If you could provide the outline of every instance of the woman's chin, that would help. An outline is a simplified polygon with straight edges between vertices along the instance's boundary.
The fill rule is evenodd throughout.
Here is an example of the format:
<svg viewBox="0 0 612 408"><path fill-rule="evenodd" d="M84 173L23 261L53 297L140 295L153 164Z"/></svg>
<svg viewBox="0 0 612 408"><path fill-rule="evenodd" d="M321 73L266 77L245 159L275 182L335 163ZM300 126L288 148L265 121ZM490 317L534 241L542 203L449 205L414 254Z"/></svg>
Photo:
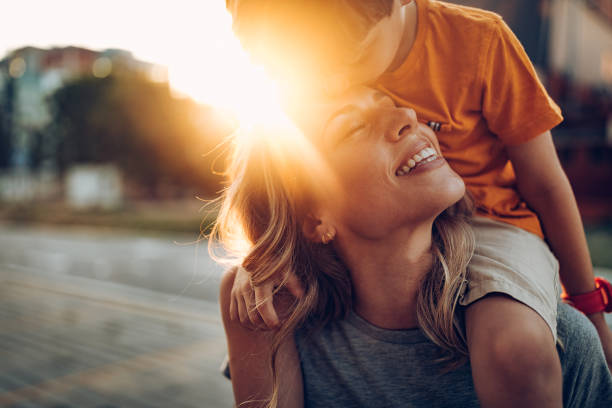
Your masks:
<svg viewBox="0 0 612 408"><path fill-rule="evenodd" d="M455 197L453 204L460 200L465 196L466 192L466 187L464 181L458 176L449 181L449 194Z"/></svg>
<svg viewBox="0 0 612 408"><path fill-rule="evenodd" d="M451 173L448 177L445 177L441 180L439 180L435 187L435 195L438 196L438 201L445 209L451 206L462 198L463 198L466 192L466 187L464 181L453 171L449 169Z"/></svg>

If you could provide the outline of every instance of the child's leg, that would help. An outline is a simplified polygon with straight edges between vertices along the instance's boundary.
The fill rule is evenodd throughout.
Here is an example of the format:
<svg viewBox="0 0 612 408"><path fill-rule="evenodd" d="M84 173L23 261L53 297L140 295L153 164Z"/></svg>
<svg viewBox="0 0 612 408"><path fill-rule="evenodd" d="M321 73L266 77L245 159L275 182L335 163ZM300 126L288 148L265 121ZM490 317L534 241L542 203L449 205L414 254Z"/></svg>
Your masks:
<svg viewBox="0 0 612 408"><path fill-rule="evenodd" d="M535 407L562 407L562 375L560 362L556 349L555 340L547 323L531 308L503 294L490 294L470 305L466 311L466 332L475 390L483 407L518 407L522 408Z"/></svg>
<svg viewBox="0 0 612 408"><path fill-rule="evenodd" d="M459 302L466 307L466 333L475 389L483 407L562 407L562 376L559 359L556 349L556 316L559 293L558 262L540 237L510 225L480 217L474 217L473 226L476 239L475 251L469 266L468 277L469 283L467 292Z"/></svg>

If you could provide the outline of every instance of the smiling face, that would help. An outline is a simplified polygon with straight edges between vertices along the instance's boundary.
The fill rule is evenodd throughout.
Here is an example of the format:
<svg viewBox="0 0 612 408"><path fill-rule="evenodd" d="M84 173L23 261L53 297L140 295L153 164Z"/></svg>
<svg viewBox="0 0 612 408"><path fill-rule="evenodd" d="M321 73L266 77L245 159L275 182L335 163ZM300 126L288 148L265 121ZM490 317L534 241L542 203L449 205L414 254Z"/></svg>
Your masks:
<svg viewBox="0 0 612 408"><path fill-rule="evenodd" d="M415 112L410 109L396 107L391 99L379 91L364 87L356 87L342 95L311 106L300 118L305 132L322 153L335 176L334 191L324 205L338 225L338 230L347 229L358 235L372 239L385 237L397 228L411 228L420 223L433 221L437 215L464 196L465 187L458 175L452 171L441 155L435 134L426 126L418 123Z"/></svg>

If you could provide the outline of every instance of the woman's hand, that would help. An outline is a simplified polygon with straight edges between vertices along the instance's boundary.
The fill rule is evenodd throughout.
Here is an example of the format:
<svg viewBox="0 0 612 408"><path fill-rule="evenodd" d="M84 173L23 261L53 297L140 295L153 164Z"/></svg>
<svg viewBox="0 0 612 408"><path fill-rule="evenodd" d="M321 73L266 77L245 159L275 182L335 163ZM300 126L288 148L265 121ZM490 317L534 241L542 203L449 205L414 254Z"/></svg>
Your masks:
<svg viewBox="0 0 612 408"><path fill-rule="evenodd" d="M259 329L267 330L276 328L280 325L280 321L273 304L273 297L276 289L282 281L282 279L273 279L265 282L261 285L253 286L250 273L244 267L237 267L237 269L231 292L230 317L232 321L239 321L243 327L254 330ZM303 289L299 281L295 275L290 275L285 286L294 297L299 298L303 295Z"/></svg>

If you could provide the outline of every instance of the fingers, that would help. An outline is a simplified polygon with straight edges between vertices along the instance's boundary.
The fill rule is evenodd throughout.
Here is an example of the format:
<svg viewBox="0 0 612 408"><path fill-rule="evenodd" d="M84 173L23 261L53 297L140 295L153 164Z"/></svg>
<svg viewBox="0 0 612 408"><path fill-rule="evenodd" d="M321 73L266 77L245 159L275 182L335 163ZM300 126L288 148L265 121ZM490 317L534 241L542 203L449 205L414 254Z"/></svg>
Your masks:
<svg viewBox="0 0 612 408"><path fill-rule="evenodd" d="M299 280L295 275L291 274L287 280L286 285L286 286L289 291L294 297L299 299L303 297L304 293L304 290L300 281Z"/></svg>
<svg viewBox="0 0 612 408"><path fill-rule="evenodd" d="M238 267L231 292L230 311L230 319L235 322L239 322L244 327L250 329L276 329L280 324L280 320L274 306L274 302L275 286L272 280L255 287L252 284L250 273L242 267ZM294 275L290 275L285 284L290 294L296 298L301 298L304 294L304 290L298 278Z"/></svg>
<svg viewBox="0 0 612 408"><path fill-rule="evenodd" d="M269 283L261 286L254 287L254 291L256 310L266 326L271 329L278 327L279 323L278 317L273 305L273 283Z"/></svg>
<svg viewBox="0 0 612 408"><path fill-rule="evenodd" d="M245 322L252 327L256 328L262 324L262 320L259 315L258 311L256 307L254 289L253 287L249 286L243 294L244 304L245 304L249 322Z"/></svg>
<svg viewBox="0 0 612 408"><path fill-rule="evenodd" d="M260 328L265 328L266 324L262 319L256 307L254 290L250 278L250 274L243 267L238 267L231 292L230 309L230 319L235 322L239 322L245 328L253 330Z"/></svg>
<svg viewBox="0 0 612 408"><path fill-rule="evenodd" d="M250 308L249 293L252 292L250 278L250 274L242 267L238 266L231 293L230 312L230 318L234 321L238 321L245 327L250 328L249 306Z"/></svg>
<svg viewBox="0 0 612 408"><path fill-rule="evenodd" d="M253 330L259 329L265 326L255 306L255 297L253 289L251 286L245 286L237 297L238 313L238 317L241 325L246 328Z"/></svg>

